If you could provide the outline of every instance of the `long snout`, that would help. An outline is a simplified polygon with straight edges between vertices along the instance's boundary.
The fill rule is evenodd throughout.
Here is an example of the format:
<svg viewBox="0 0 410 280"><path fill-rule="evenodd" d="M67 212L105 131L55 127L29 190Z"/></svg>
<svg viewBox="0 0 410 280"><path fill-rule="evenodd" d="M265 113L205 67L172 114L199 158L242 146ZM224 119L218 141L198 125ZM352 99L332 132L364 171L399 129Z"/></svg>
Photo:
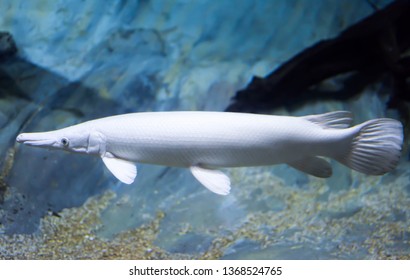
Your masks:
<svg viewBox="0 0 410 280"><path fill-rule="evenodd" d="M49 133L45 132L43 133L23 133L18 135L16 139L17 142L32 146L37 146L47 148L51 148L56 141L55 137L52 137Z"/></svg>

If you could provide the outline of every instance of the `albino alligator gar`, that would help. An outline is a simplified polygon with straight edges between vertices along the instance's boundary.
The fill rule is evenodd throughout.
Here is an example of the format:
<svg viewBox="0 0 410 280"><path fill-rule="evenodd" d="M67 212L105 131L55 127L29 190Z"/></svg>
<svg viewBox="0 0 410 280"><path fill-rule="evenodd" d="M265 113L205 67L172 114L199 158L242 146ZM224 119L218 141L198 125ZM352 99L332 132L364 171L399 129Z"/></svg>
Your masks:
<svg viewBox="0 0 410 280"><path fill-rule="evenodd" d="M270 165L285 163L299 170L318 177L329 177L332 173L331 165L321 157L332 158L357 171L371 175L381 175L394 169L399 160L403 139L403 129L400 121L384 118L371 120L349 128L352 120L350 112L340 111L317 115L299 117L277 116L239 113L215 112L170 112L136 113L113 116L89 121L54 131L38 133L25 133L18 135L16 141L32 146L57 149L99 156L113 175L126 184L131 184L137 175L136 162L189 168L196 179L206 187L217 194L226 195L230 190L230 178L215 168Z"/></svg>

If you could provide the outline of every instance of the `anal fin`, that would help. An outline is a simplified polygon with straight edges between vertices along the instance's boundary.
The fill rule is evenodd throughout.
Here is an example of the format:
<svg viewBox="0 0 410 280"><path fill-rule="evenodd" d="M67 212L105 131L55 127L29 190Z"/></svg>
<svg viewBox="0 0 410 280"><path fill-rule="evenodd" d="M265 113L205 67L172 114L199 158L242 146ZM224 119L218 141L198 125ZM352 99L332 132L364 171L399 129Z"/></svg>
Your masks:
<svg viewBox="0 0 410 280"><path fill-rule="evenodd" d="M126 184L130 184L133 183L137 175L137 168L134 162L132 162L122 159L117 158L113 155L109 153L106 153L102 158L103 161L106 166L109 170L117 179Z"/></svg>
<svg viewBox="0 0 410 280"><path fill-rule="evenodd" d="M294 168L298 170L317 177L323 178L327 178L331 176L332 174L332 168L329 162L321 158L312 156L313 157L309 157L287 164Z"/></svg>
<svg viewBox="0 0 410 280"><path fill-rule="evenodd" d="M194 177L203 185L208 189L213 192L220 195L225 195L229 194L230 190L230 180L228 176L219 170L208 169L197 166L190 166L190 170Z"/></svg>

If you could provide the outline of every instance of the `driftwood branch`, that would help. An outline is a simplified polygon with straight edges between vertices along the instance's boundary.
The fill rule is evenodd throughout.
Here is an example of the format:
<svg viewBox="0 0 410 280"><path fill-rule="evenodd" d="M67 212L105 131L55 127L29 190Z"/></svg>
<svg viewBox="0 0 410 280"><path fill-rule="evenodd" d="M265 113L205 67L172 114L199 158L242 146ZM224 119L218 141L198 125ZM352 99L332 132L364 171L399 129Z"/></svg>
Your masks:
<svg viewBox="0 0 410 280"><path fill-rule="evenodd" d="M245 89L238 91L231 104L225 111L243 111L254 112L268 110L278 107L288 107L293 108L313 100L345 100L361 92L366 86L379 80L386 74L391 75L393 82L393 89L388 106L396 108L402 111L401 105L402 101L410 102L410 89L406 80L410 75L410 58L403 55L410 47L410 0L402 0L394 2L388 6L347 29L336 38L319 42L301 52L264 78L255 76ZM325 80L345 73L353 73L344 81L344 85L340 91L325 92L311 89Z"/></svg>

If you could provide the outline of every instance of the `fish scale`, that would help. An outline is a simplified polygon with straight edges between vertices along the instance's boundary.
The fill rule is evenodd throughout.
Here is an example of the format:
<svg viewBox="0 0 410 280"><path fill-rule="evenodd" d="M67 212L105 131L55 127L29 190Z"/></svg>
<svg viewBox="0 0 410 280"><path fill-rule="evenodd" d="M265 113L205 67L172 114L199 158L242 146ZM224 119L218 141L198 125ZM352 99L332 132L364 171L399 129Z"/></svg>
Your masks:
<svg viewBox="0 0 410 280"><path fill-rule="evenodd" d="M324 178L331 176L332 170L330 165L323 157L332 158L357 171L371 175L381 175L394 169L400 157L403 138L403 127L399 121L384 118L371 120L349 128L352 121L350 112L338 111L323 114L300 117L221 112L157 112L125 114L93 120L54 131L35 133L22 133L16 138L18 142L33 146L54 149L60 149L76 153L82 153L101 157L107 168L122 182L131 184L137 175L136 162L189 168L196 179L206 187L217 194L225 195L230 192L230 178L216 168L272 165L284 163L311 175Z"/></svg>

